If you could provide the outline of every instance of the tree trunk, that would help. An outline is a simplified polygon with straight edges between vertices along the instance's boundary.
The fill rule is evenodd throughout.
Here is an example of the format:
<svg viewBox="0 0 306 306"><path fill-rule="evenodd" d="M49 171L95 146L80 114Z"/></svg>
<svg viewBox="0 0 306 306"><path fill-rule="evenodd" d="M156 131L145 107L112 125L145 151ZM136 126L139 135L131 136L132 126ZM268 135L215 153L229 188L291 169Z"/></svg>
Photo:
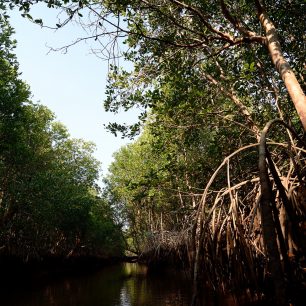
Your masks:
<svg viewBox="0 0 306 306"><path fill-rule="evenodd" d="M265 32L267 40L267 47L273 63L275 66L285 84L286 88L299 116L300 120L305 131L306 131L306 98L298 81L295 75L287 61L285 59L282 52L279 40L276 29L273 23L270 19L259 0L257 0L256 3L257 4L258 16L262 26Z"/></svg>
<svg viewBox="0 0 306 306"><path fill-rule="evenodd" d="M267 167L266 160L267 155L266 148L266 136L270 128L274 121L270 121L265 127L263 131L262 131L259 148L259 172L261 188L261 197L260 202L261 210L261 223L266 256L267 257L268 271L271 275L274 287L274 301L277 305L282 306L286 305L286 286L284 278L283 269L281 264L280 255L277 243L276 225L274 219L278 217L277 215L273 214L273 207L275 206L275 202Z"/></svg>

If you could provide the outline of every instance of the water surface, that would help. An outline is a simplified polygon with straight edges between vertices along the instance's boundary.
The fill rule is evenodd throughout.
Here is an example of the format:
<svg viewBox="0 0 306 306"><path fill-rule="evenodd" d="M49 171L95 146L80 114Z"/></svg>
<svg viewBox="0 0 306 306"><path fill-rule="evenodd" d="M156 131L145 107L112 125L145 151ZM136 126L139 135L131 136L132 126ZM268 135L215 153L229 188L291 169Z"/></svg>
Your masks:
<svg viewBox="0 0 306 306"><path fill-rule="evenodd" d="M183 274L173 271L167 271L152 273L148 273L148 269L145 266L134 263L127 263L104 268L96 272L86 275L62 278L39 286L33 286L26 288L16 288L2 297L1 305L6 306L102 306L189 306L191 298L191 290L190 282L185 278Z"/></svg>

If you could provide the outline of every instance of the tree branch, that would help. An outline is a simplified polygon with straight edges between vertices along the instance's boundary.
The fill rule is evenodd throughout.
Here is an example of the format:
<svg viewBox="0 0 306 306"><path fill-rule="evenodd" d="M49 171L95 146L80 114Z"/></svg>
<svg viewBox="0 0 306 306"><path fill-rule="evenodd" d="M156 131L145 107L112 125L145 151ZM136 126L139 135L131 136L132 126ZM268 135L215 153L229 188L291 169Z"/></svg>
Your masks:
<svg viewBox="0 0 306 306"><path fill-rule="evenodd" d="M234 27L237 30L245 37L238 40L248 42L254 41L258 42L262 44L265 44L265 37L257 35L255 32L248 30L244 25L243 27L242 22L231 14L224 0L220 0L220 1L222 12L225 18L230 21L230 22Z"/></svg>

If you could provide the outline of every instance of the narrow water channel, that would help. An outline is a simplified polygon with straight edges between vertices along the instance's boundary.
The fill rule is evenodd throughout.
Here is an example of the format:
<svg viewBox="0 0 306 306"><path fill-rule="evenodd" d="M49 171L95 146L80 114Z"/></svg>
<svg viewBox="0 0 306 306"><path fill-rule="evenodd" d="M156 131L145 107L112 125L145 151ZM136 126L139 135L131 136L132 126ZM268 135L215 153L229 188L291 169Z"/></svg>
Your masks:
<svg viewBox="0 0 306 306"><path fill-rule="evenodd" d="M69 277L38 286L32 286L31 289L17 288L9 294L5 295L0 304L4 306L110 306L189 306L191 298L191 289L190 283L186 280L182 274L173 271L169 272L149 273L146 266L133 263L127 263L104 268L92 274L74 277Z"/></svg>

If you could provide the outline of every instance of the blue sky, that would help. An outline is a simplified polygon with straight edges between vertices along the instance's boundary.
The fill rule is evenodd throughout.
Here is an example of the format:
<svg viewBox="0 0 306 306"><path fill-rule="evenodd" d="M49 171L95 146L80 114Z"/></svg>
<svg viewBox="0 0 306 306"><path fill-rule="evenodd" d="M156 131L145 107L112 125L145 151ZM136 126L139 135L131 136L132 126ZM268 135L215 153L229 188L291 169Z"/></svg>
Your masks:
<svg viewBox="0 0 306 306"><path fill-rule="evenodd" d="M108 64L91 53L90 48L98 46L91 46L94 42L82 43L70 48L67 54L59 52L49 52L48 46L59 47L69 44L76 38L85 34L79 26L72 24L65 28L56 31L40 27L21 17L19 11L13 11L11 15L11 23L16 32L17 46L16 52L23 78L30 85L33 95L33 101L39 101L50 108L56 115L58 120L65 124L72 137L93 141L97 146L95 157L101 161L104 175L112 159L112 154L129 141L114 136L104 129L103 124L114 121L132 123L137 117L136 112L120 113L116 115L104 111L103 104L106 83ZM41 17L45 22L53 25L56 21L56 11L45 8L35 8L32 15L36 18Z"/></svg>

